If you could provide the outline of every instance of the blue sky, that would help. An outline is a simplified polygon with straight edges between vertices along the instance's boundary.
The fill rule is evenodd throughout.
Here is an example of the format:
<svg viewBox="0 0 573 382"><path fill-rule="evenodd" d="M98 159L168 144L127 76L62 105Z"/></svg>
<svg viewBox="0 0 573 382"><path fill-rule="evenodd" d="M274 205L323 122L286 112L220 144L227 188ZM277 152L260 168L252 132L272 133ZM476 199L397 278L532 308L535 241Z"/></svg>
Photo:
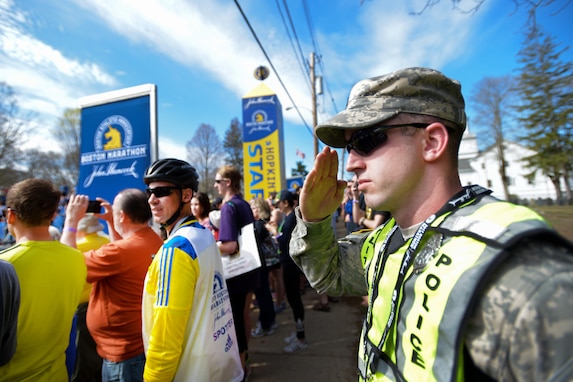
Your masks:
<svg viewBox="0 0 573 382"><path fill-rule="evenodd" d="M0 80L12 86L18 96L20 108L37 113L36 128L25 146L53 150L56 146L49 132L65 108L76 107L80 97L147 83L156 83L158 91L159 156L186 159L185 145L201 123L214 125L222 140L232 118L242 119L241 98L259 84L252 74L258 65L270 66L252 35L235 2L227 0L192 1L188 0L19 0L0 0ZM447 75L461 81L470 119L472 115L470 98L474 85L482 78L510 74L517 66L516 55L522 43L525 9L515 9L512 0L486 0L476 14L468 14L452 9L451 0L444 0L418 17L408 13L422 8L426 0L240 0L239 3L278 73L272 73L265 83L276 92L283 106L286 168L287 176L300 158L296 154L297 148L306 154L305 164L309 170L313 163L313 138L295 110L285 110L293 104L279 81L278 75L309 126L313 121L310 113L311 101L308 79L297 56L308 60L311 50L321 54L316 73L324 78L324 94L318 97L319 122L343 109L351 86L359 80L409 66L427 66L441 70ZM573 4L560 10L563 0L539 13L538 22L564 47L572 45L573 31L570 24L573 14ZM285 1L298 38L293 50L294 32L286 29L283 19L288 22ZM460 8L470 9L475 0L461 0ZM561 59L573 60L573 53L569 50ZM313 42L308 25L312 26Z"/></svg>

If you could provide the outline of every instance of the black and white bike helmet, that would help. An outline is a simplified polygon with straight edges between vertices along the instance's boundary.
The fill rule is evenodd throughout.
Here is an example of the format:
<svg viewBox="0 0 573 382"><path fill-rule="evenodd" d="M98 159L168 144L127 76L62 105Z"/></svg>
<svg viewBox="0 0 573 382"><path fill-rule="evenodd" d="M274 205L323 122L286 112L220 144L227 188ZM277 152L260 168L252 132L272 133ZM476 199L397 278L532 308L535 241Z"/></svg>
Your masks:
<svg viewBox="0 0 573 382"><path fill-rule="evenodd" d="M179 196L180 200L179 207L175 214L169 218L166 222L161 223L161 228L164 229L177 221L184 206L182 198L181 190L187 188L192 189L194 193L198 191L199 177L195 168L188 163L182 160L171 158L157 160L149 166L144 175L144 181L147 186L152 182L169 182L180 188Z"/></svg>

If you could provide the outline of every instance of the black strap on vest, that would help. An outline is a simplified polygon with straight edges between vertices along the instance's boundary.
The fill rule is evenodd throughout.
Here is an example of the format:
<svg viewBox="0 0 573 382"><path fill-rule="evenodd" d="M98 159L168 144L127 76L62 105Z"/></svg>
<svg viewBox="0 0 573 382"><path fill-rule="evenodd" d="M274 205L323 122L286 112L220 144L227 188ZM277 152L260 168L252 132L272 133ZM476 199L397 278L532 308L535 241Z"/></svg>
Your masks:
<svg viewBox="0 0 573 382"><path fill-rule="evenodd" d="M466 345L463 346L464 382L495 382L497 379L492 378L476 366L472 359Z"/></svg>

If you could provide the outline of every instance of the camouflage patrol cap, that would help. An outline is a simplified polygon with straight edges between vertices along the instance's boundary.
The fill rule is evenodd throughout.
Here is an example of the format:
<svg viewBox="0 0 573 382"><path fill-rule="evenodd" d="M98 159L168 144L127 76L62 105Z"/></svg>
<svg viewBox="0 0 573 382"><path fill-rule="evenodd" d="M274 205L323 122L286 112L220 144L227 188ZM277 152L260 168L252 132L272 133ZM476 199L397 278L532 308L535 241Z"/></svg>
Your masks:
<svg viewBox="0 0 573 382"><path fill-rule="evenodd" d="M434 116L452 122L463 131L466 125L465 103L461 91L461 85L458 81L450 79L440 72L432 69L415 67L400 70L381 76L363 80L354 85L349 95L346 109L330 119L316 126L315 131L318 138L329 146L338 147L345 147L344 129L362 129L381 123L401 113L407 113Z"/></svg>

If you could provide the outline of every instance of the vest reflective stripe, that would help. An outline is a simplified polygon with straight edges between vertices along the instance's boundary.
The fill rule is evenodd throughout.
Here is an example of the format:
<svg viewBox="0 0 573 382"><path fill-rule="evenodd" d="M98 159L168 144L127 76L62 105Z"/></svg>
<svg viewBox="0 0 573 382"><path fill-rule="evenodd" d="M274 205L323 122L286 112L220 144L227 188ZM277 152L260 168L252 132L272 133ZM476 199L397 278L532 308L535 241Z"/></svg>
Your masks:
<svg viewBox="0 0 573 382"><path fill-rule="evenodd" d="M401 294L415 297L401 301L393 330L381 350L389 356L380 360L376 368L377 372L371 379L366 378L369 365L362 336L360 344L359 365L362 380L384 381L397 380L386 362L388 358L408 381L451 381L463 374L461 361L462 355L462 334L468 312L472 303L481 294L477 290L504 259L508 253L504 250L525 234L534 230L548 231L548 226L542 218L529 209L499 201L489 196L484 198L478 203L470 204L449 215L440 216L425 235L420 250L425 246L432 235L443 235L443 241L439 249L422 273L414 274L410 268ZM381 287L380 293L373 305L374 312L372 326L367 334L371 344L378 345L384 328L387 322L389 309L383 302L391 297L386 294L392 293L401 257L408 245L409 241L396 252L398 260L387 263L379 286L369 285L369 296L373 287ZM374 270L383 240L394 224L394 220L372 233L371 237L378 235L376 244L367 239L361 253L367 269L367 282L375 280ZM400 338L394 337L397 329Z"/></svg>

